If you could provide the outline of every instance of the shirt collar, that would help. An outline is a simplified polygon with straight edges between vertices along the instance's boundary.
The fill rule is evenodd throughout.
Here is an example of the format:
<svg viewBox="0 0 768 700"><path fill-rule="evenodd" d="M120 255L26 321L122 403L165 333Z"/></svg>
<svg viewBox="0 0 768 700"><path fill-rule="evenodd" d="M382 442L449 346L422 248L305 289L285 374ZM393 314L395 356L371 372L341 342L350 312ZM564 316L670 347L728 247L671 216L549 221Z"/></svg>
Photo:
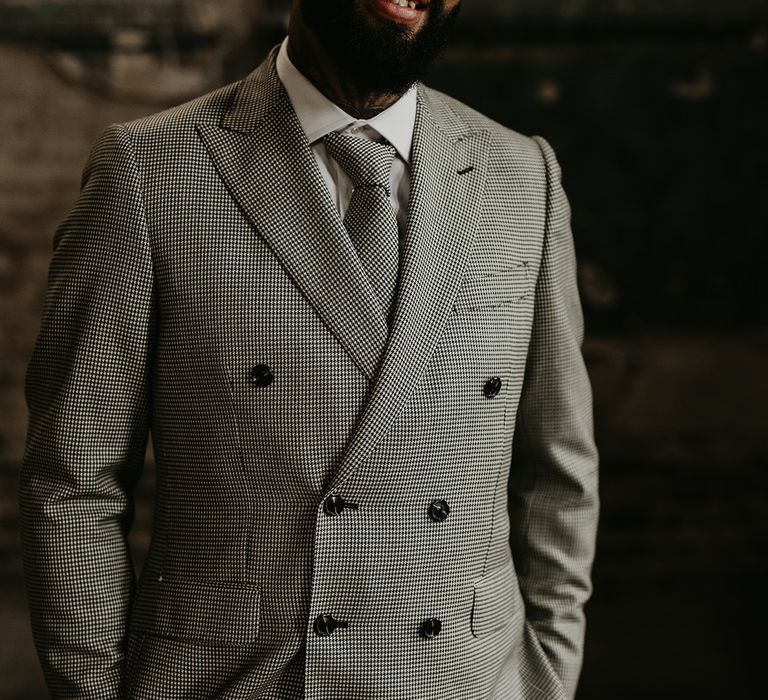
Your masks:
<svg viewBox="0 0 768 700"><path fill-rule="evenodd" d="M316 88L295 66L289 58L287 49L288 37L281 44L276 61L276 68L278 76L286 90L295 112L310 144L322 138L331 131L342 130L351 125L367 125L373 128L391 144L405 163L409 164L417 102L417 93L415 85L390 106L370 119L364 120L357 120L331 101Z"/></svg>

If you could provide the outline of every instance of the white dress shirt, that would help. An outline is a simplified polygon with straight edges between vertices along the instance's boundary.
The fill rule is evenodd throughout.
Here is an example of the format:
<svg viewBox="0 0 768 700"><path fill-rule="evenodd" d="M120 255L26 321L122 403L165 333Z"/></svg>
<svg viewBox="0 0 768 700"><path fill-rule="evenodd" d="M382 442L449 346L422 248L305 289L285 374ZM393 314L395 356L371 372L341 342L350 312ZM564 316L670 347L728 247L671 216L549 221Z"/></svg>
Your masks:
<svg viewBox="0 0 768 700"><path fill-rule="evenodd" d="M410 155L416 111L416 90L415 85L393 104L370 119L364 120L355 119L321 93L294 65L287 54L288 37L282 42L276 61L277 74L286 91L315 156L320 171L341 216L346 212L352 193L352 183L342 168L327 153L321 138L333 130L364 138L389 142L397 151L390 177L390 201L395 212L401 237L404 233L407 219L410 182Z"/></svg>

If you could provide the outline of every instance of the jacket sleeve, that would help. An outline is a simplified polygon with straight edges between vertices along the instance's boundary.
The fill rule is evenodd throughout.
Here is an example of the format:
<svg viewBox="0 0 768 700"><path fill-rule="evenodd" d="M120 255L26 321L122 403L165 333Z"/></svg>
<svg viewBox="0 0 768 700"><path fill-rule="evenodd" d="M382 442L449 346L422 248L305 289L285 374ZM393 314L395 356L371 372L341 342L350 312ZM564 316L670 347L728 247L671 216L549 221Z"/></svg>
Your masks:
<svg viewBox="0 0 768 700"><path fill-rule="evenodd" d="M597 473L598 459L593 433L591 388L581 352L583 321L576 280L576 263L570 223L570 208L562 188L560 167L549 144L541 137L534 137L542 152L547 173L547 206L542 258L536 285L533 327L514 440L509 499L511 526L511 545L528 618L545 653L570 699L574 696L581 667L585 625L583 607L591 593L591 567L594 555L599 506Z"/></svg>
<svg viewBox="0 0 768 700"><path fill-rule="evenodd" d="M26 396L30 416L19 490L24 570L35 642L52 698L122 698L123 650L127 614L134 585L134 573L125 536L133 513L131 493L143 466L147 438L148 400L147 375L153 323L153 274L138 170L126 129L115 124L103 133L86 164L79 200L56 232L41 327L26 376Z"/></svg>

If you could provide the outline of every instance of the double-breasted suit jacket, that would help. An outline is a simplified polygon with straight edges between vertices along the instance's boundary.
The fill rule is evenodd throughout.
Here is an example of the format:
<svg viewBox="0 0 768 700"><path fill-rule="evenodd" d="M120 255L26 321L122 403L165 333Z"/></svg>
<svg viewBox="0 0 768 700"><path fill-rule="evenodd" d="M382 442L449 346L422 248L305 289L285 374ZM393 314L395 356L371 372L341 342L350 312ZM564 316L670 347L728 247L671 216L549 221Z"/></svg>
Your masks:
<svg viewBox="0 0 768 700"><path fill-rule="evenodd" d="M246 79L163 113L106 129L85 167L81 197L57 232L42 326L28 372L27 395L31 418L21 481L24 561L35 640L53 697L105 698L524 699L559 700L573 696L580 665L598 506L589 385L580 350L582 331L569 212L554 154L544 139L523 137L420 83L411 165L411 194L394 320L391 332L274 68L275 51ZM153 532L146 563L136 582L125 537L150 431L158 474Z"/></svg>

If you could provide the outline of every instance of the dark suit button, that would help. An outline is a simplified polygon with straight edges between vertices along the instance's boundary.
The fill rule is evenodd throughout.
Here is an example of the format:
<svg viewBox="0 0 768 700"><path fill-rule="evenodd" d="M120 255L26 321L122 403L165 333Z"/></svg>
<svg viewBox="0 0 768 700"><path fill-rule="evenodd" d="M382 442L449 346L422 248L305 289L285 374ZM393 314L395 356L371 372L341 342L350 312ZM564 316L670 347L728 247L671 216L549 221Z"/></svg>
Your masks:
<svg viewBox="0 0 768 700"><path fill-rule="evenodd" d="M271 368L265 364L259 364L252 368L250 376L251 382L258 387L265 387L271 384L274 378Z"/></svg>
<svg viewBox="0 0 768 700"><path fill-rule="evenodd" d="M337 620L330 615L319 614L314 621L313 627L316 634L323 637L331 635L336 629L348 628L348 622Z"/></svg>
<svg viewBox="0 0 768 700"><path fill-rule="evenodd" d="M440 620L436 618L428 618L421 623L420 628L420 632L423 637L429 639L433 639L441 632L442 624Z"/></svg>
<svg viewBox="0 0 768 700"><path fill-rule="evenodd" d="M483 391L486 398L493 398L500 392L502 384L502 380L498 377L492 377L486 381Z"/></svg>
<svg viewBox="0 0 768 700"><path fill-rule="evenodd" d="M450 512L450 508L447 502L443 500L435 500L430 503L428 510L429 517L434 521L439 522L443 522L448 516Z"/></svg>
<svg viewBox="0 0 768 700"><path fill-rule="evenodd" d="M358 509L358 505L344 500L342 496L338 494L333 494L328 496L323 503L323 510L325 514L331 516L340 514L347 508L354 510Z"/></svg>

